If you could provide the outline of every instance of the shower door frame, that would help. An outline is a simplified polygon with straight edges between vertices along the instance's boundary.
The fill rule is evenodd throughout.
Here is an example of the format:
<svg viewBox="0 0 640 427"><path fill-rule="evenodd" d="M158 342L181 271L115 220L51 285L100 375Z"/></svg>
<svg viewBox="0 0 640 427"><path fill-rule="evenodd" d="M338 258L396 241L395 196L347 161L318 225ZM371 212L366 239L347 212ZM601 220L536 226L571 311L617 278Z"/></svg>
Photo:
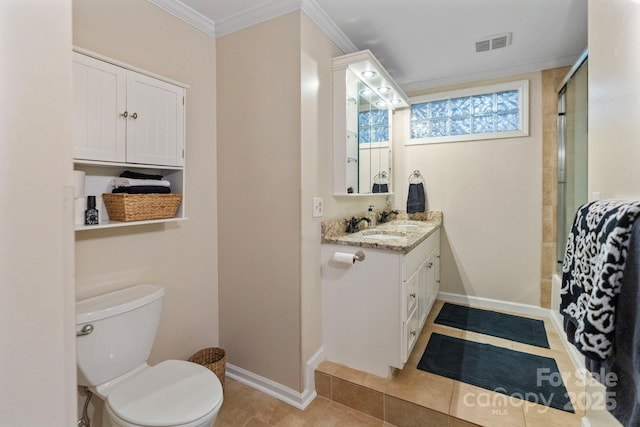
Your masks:
<svg viewBox="0 0 640 427"><path fill-rule="evenodd" d="M561 272L565 249L565 242L571 225L565 221L567 212L566 199L566 187L567 183L566 168L567 155L566 151L567 147L567 123L566 119L567 107L566 95L567 89L569 83L578 71L588 60L588 49L586 49L569 71L560 85L560 89L558 93L557 134L557 208L556 210L557 238L556 248L557 270Z"/></svg>

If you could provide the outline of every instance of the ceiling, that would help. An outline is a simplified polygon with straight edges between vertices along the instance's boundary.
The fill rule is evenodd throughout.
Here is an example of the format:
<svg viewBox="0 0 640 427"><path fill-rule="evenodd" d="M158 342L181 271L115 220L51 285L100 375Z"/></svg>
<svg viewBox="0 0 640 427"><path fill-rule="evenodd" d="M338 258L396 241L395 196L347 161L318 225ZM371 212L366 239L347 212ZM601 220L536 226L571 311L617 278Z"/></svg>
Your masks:
<svg viewBox="0 0 640 427"><path fill-rule="evenodd" d="M302 9L346 52L370 49L404 91L409 93L424 89L511 75L573 64L587 47L587 0L328 0L148 0L154 3L171 3L174 9L178 6L195 13L204 22L209 21L211 32L217 37L297 9ZM503 48L479 53L475 53L475 41L494 35L512 32L512 45Z"/></svg>

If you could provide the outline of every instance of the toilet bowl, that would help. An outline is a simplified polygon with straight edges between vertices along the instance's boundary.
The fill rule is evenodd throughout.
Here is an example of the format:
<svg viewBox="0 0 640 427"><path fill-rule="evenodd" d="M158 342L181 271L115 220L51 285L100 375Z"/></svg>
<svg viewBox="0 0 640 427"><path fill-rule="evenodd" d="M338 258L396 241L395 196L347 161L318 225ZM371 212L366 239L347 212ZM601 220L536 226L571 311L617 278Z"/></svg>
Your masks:
<svg viewBox="0 0 640 427"><path fill-rule="evenodd" d="M223 391L221 383L215 374L201 365L181 360L167 360L151 367L146 363L157 331L164 292L162 288L151 285L140 285L76 302L77 357L78 385L86 386L104 401L103 427L209 427L213 425L223 401Z"/></svg>

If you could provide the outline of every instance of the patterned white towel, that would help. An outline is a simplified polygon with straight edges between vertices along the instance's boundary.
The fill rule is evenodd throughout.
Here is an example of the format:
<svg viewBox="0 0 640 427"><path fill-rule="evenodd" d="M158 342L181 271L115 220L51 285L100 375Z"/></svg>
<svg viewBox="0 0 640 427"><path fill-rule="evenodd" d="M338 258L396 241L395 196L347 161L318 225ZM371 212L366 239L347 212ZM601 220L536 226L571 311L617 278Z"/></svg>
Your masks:
<svg viewBox="0 0 640 427"><path fill-rule="evenodd" d="M569 341L588 358L595 360L603 360L612 354L612 344L615 331L615 310L629 245L629 238L634 222L640 211L640 201L601 200L587 204L578 209L568 238L562 270L563 275L562 279L560 312L565 318L565 329Z"/></svg>

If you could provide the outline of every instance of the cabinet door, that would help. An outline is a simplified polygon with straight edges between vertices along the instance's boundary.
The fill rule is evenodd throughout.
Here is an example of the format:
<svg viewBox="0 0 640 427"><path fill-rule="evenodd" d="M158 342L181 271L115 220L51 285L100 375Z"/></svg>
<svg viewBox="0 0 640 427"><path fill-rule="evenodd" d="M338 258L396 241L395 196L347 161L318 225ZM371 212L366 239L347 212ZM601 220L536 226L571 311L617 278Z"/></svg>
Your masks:
<svg viewBox="0 0 640 427"><path fill-rule="evenodd" d="M183 166L184 130L184 89L180 87L135 72L127 71L127 108L129 113L127 123L127 162L134 163L177 166Z"/></svg>
<svg viewBox="0 0 640 427"><path fill-rule="evenodd" d="M119 162L125 161L125 144L126 120L123 115L126 110L126 70L108 63L74 52L73 57L73 156L78 159Z"/></svg>
<svg viewBox="0 0 640 427"><path fill-rule="evenodd" d="M428 312L427 305L428 307L428 292L429 270L428 265L429 259L426 259L420 267L418 271L419 275L418 286L418 319L420 326L424 326Z"/></svg>

